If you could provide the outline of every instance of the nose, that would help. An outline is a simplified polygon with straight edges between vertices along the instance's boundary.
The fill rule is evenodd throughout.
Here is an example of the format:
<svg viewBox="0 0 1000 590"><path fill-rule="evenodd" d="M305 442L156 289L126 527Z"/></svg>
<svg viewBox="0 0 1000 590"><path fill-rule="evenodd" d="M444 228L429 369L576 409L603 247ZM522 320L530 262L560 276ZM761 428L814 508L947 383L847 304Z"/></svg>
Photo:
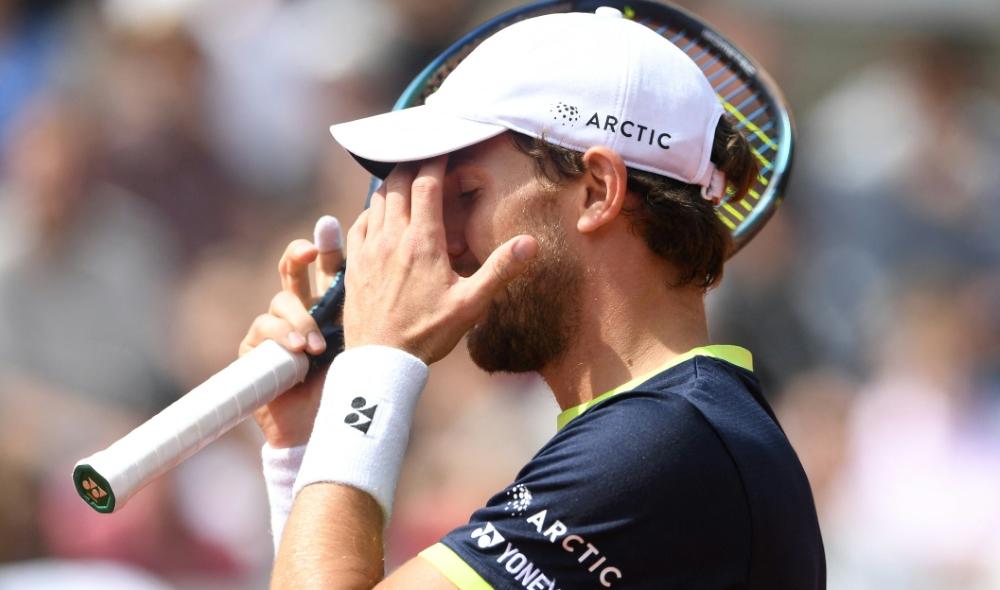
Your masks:
<svg viewBox="0 0 1000 590"><path fill-rule="evenodd" d="M464 236L464 231L450 230L446 228L446 242L448 255L452 258L458 258L465 254L468 250L468 246Z"/></svg>
<svg viewBox="0 0 1000 590"><path fill-rule="evenodd" d="M458 190L454 187L446 186L445 194L443 204L443 219L445 228L447 252L451 258L459 258L468 251L468 245L465 235L466 215L463 207L454 194Z"/></svg>
<svg viewBox="0 0 1000 590"><path fill-rule="evenodd" d="M445 193L443 213L443 219L445 228L446 248L452 268L462 276L467 276L475 270L476 263L471 254L466 234L468 221L468 211L454 193L458 192L449 190Z"/></svg>
<svg viewBox="0 0 1000 590"><path fill-rule="evenodd" d="M450 229L446 223L446 245L450 263L454 271L461 276L469 276L474 273L478 265L475 260L470 251L465 236L464 227L460 226L454 229Z"/></svg>

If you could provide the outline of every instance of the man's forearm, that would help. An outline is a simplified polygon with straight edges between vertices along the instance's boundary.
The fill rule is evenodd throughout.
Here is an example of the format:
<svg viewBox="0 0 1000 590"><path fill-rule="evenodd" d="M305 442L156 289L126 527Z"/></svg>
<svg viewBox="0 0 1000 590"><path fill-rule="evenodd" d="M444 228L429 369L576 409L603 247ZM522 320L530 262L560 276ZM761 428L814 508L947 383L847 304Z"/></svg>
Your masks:
<svg viewBox="0 0 1000 590"><path fill-rule="evenodd" d="M328 373L312 433L293 487L294 502L279 545L272 585L276 588L373 588L383 576L382 530L392 511L392 500L408 440L410 426L418 397L427 379L427 365L409 353L384 346L364 346L346 350L335 358Z"/></svg>
<svg viewBox="0 0 1000 590"><path fill-rule="evenodd" d="M349 486L329 483L317 483L303 488L296 497L292 511L286 525L274 567L271 589L371 589L383 578L384 569L382 534L383 524L382 510L369 494Z"/></svg>

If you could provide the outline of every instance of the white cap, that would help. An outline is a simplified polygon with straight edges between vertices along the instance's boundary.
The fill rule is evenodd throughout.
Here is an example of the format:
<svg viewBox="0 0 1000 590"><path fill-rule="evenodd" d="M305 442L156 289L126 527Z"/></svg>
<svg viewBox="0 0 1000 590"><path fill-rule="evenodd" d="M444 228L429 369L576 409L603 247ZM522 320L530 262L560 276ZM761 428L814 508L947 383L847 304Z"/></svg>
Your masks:
<svg viewBox="0 0 1000 590"><path fill-rule="evenodd" d="M600 144L616 150L630 167L709 188L712 197L720 197L726 181L710 161L715 128L723 111L715 92L701 70L684 52L646 26L623 18L614 8L602 7L595 13L559 13L527 19L499 31L480 44L447 76L439 90L419 106L331 126L331 132L336 140L372 170L371 162L395 163L433 158L483 141L511 129L572 150L583 151Z"/></svg>

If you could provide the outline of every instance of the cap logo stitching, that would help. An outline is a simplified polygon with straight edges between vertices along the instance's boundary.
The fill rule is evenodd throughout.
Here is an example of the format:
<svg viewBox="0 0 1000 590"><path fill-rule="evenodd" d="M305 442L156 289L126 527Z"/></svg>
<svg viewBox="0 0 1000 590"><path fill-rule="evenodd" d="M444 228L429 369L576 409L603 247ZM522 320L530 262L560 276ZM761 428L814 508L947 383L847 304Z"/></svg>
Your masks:
<svg viewBox="0 0 1000 590"><path fill-rule="evenodd" d="M553 120L559 121L562 126L570 125L573 126L580 120L580 113L578 108L563 102L556 102L550 109L550 113L553 114Z"/></svg>
<svg viewBox="0 0 1000 590"><path fill-rule="evenodd" d="M671 149L667 141L672 137L670 133L664 132L658 132L655 128L628 120L619 121L618 117L611 115L604 116L602 126L602 117L598 112L594 112L584 126L593 126L600 130L609 131L630 139L639 143L645 143L651 146L655 145L664 150Z"/></svg>
<svg viewBox="0 0 1000 590"><path fill-rule="evenodd" d="M653 127L626 119L622 120L613 115L604 115L595 111L584 123L584 127L594 127L600 131L608 132L620 135L635 142L658 147L663 150L670 150L669 140L673 137L670 133L657 130ZM558 122L561 126L577 127L581 119L579 107L560 101L553 104L549 109L553 120Z"/></svg>

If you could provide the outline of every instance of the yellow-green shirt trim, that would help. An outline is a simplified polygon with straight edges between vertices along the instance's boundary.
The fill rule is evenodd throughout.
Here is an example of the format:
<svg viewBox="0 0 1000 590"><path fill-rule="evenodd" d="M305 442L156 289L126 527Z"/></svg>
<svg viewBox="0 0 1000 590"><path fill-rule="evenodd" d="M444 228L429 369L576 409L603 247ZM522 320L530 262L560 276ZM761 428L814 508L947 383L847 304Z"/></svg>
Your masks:
<svg viewBox="0 0 1000 590"><path fill-rule="evenodd" d="M752 354L746 349L738 346L728 345L709 345L692 349L671 359L665 364L650 372L637 377L619 386L575 407L569 408L560 413L557 418L557 430L560 430L576 417L582 414L595 405L619 393L628 391L664 371L696 356L706 356L720 359L747 370L753 371Z"/></svg>
<svg viewBox="0 0 1000 590"><path fill-rule="evenodd" d="M494 590L492 586L487 582L453 550L441 543L437 543L420 552L420 556L429 562L454 584L459 590Z"/></svg>

